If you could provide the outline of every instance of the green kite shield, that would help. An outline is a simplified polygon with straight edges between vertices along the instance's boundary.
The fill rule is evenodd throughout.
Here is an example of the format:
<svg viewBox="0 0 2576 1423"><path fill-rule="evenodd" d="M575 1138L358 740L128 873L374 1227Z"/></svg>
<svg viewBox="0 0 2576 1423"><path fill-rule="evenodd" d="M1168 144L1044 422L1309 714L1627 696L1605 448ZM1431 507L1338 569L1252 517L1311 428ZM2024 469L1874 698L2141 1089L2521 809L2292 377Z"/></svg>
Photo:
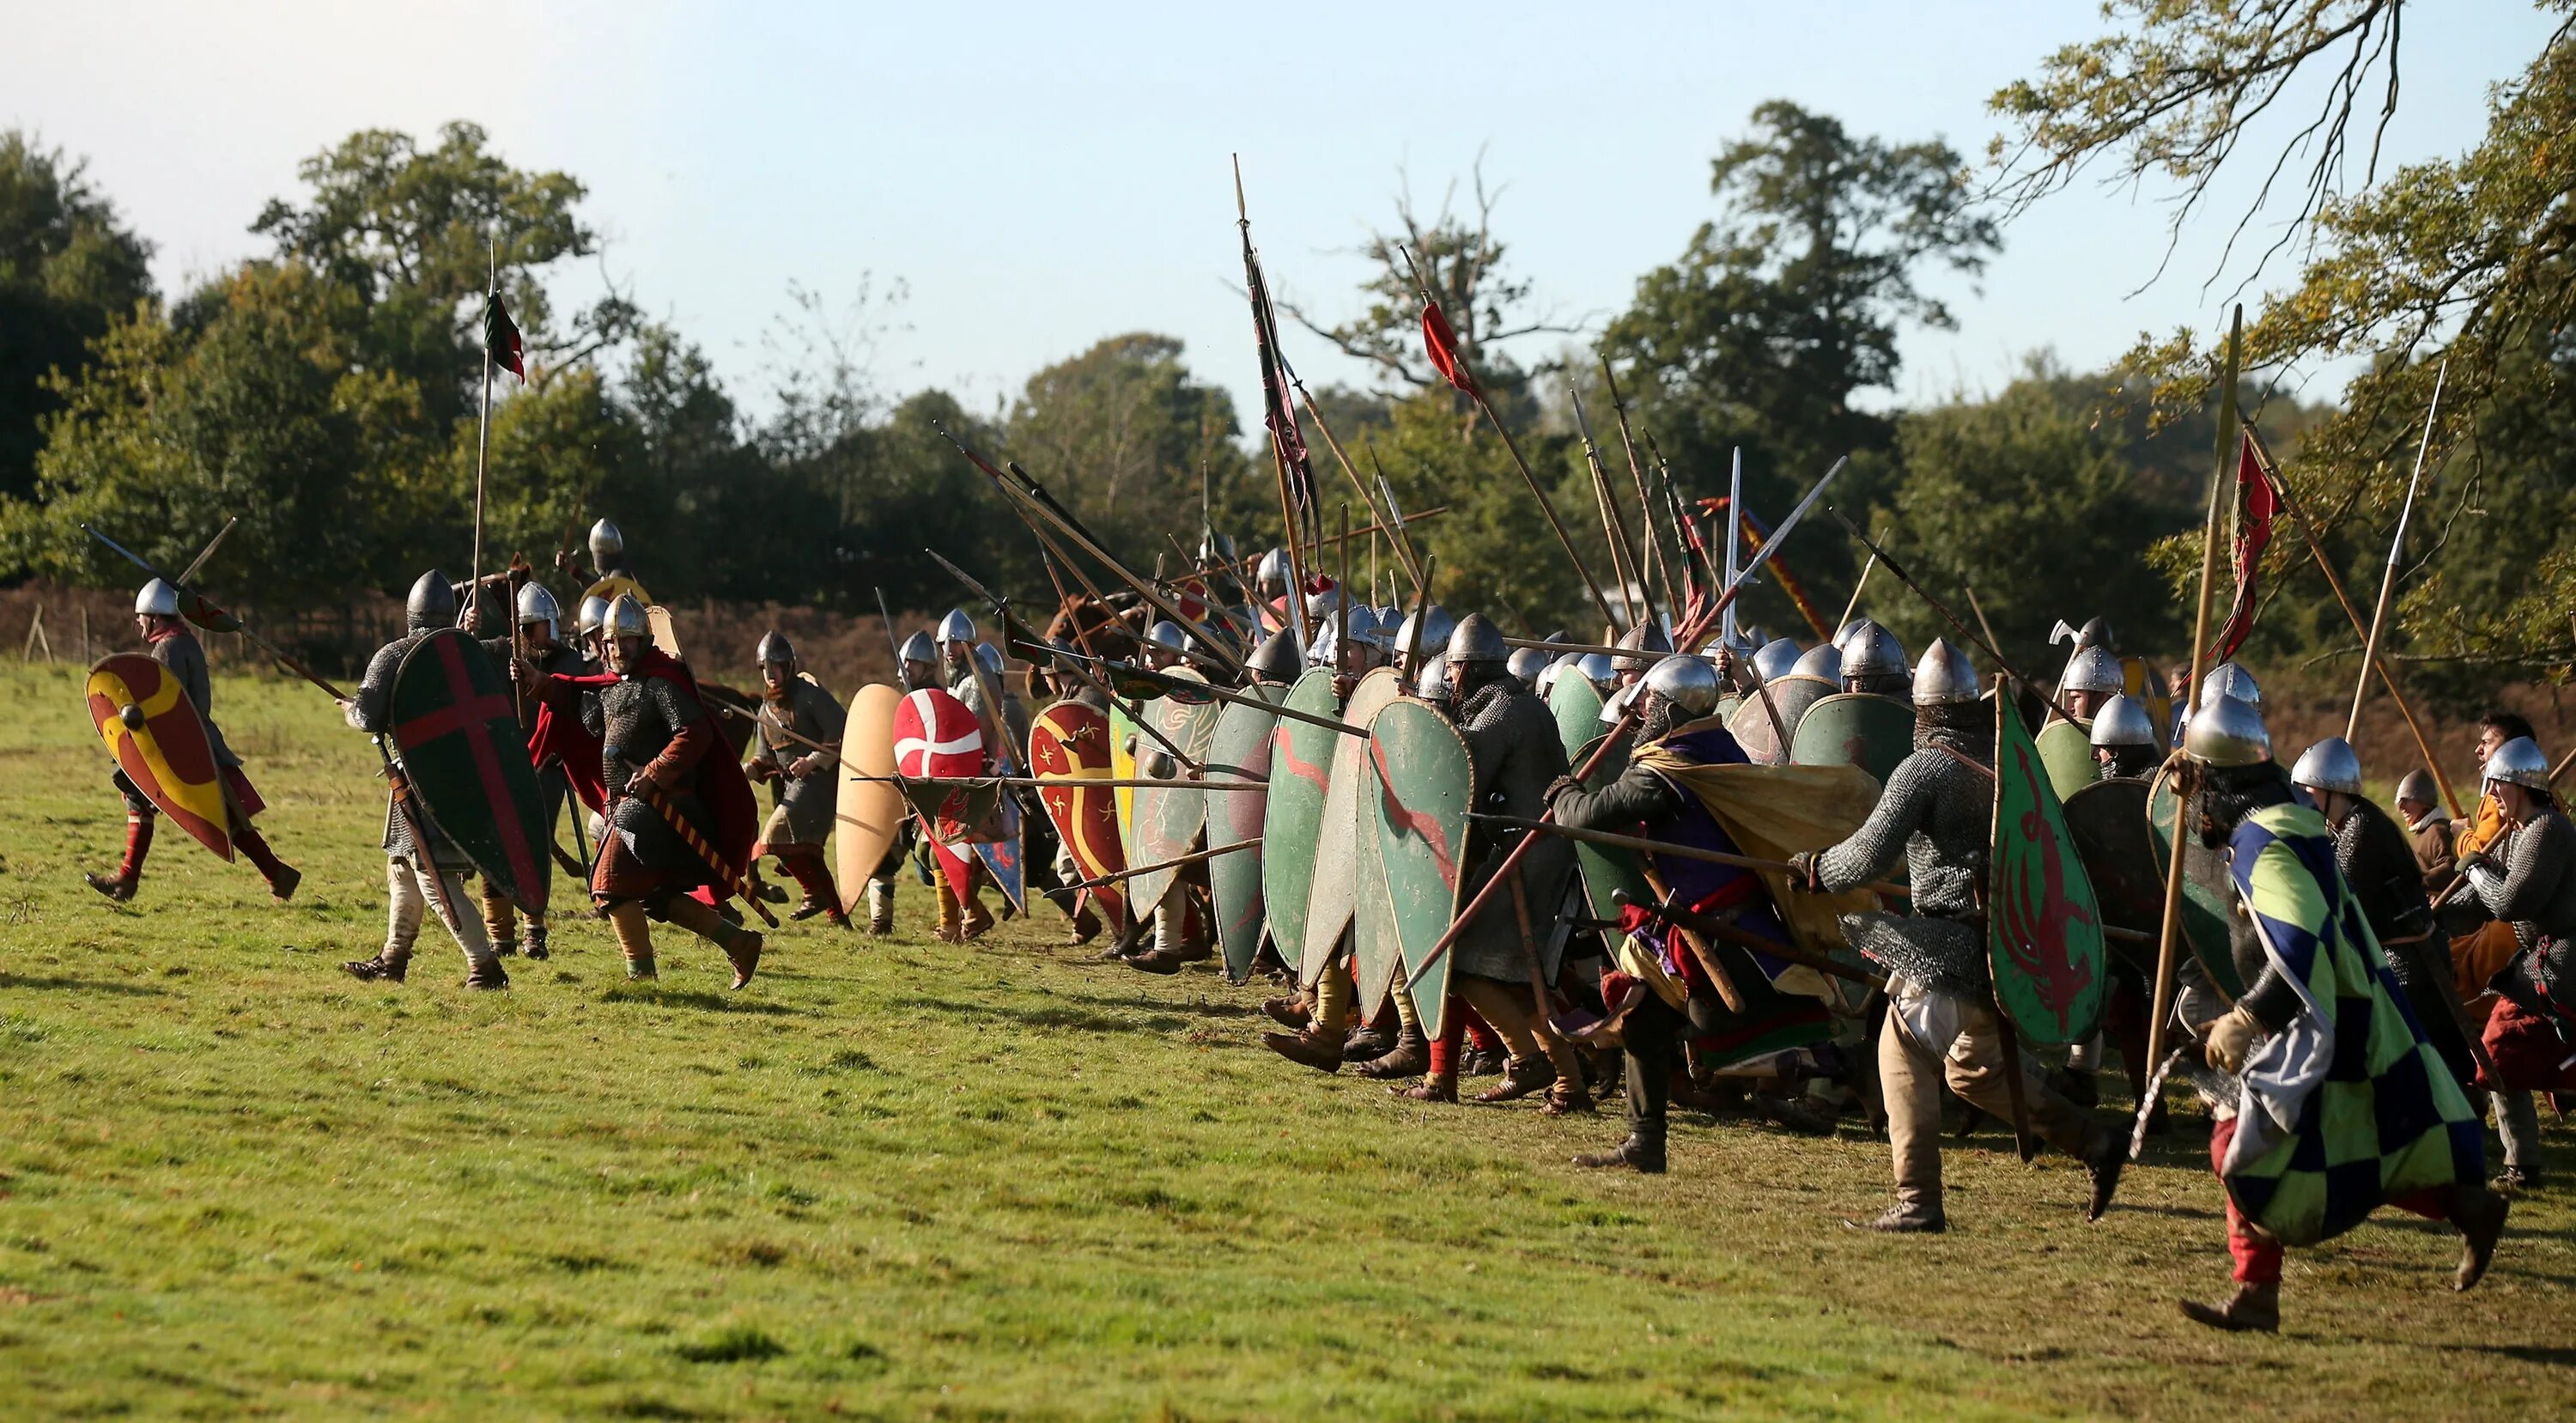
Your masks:
<svg viewBox="0 0 2576 1423"><path fill-rule="evenodd" d="M1603 699L1590 680L1574 669L1569 668L1560 674L1548 697L1549 708L1557 723L1561 743L1570 757L1578 747L1601 735Z"/></svg>
<svg viewBox="0 0 2576 1423"><path fill-rule="evenodd" d="M1474 800L1473 767L1465 744L1455 729L1430 704L1407 698L1391 702L1376 715L1368 742L1372 794L1367 797L1367 826L1380 852L1396 938L1425 1033L1436 1040L1445 1030L1453 956L1443 953L1436 963L1425 963L1457 915L1466 871L1467 813Z"/></svg>
<svg viewBox="0 0 2576 1423"><path fill-rule="evenodd" d="M2037 1045L2069 1045L2091 1034L2099 1024L2108 978L2102 917L2094 891L2036 748L2011 697L1997 697L1996 795L1988 909L1988 946L1997 1002L2026 1040Z"/></svg>
<svg viewBox="0 0 2576 1423"><path fill-rule="evenodd" d="M2211 981L2231 999L2241 998L2246 988L2236 968L2229 936L2234 893L2227 850L2204 846L2195 832L2183 835L2184 852L2180 932ZM2170 772L2160 771L2151 784L2148 805L2149 844L2154 855L2161 913L2162 880L2169 870L2177 801Z"/></svg>
<svg viewBox="0 0 2576 1423"><path fill-rule="evenodd" d="M1643 872L1635 851L1623 848L1576 841L1575 856L1590 914L1597 918L1615 920L1621 916L1621 902L1617 896L1624 891L1630 902L1652 905L1657 899ZM1628 766L1627 746L1623 740L1582 783L1585 790L1598 790L1616 780ZM1604 734L1581 746L1570 759L1578 773L1608 734Z"/></svg>
<svg viewBox="0 0 2576 1423"><path fill-rule="evenodd" d="M1796 723L1789 763L1810 766L1850 765L1862 768L1884 787L1898 765L1913 751L1914 712L1907 702L1885 695L1840 693L1817 699Z"/></svg>
<svg viewBox="0 0 2576 1423"><path fill-rule="evenodd" d="M2077 792L2100 780L2100 769L2094 758L2088 729L2063 719L2051 721L2040 730L2035 741L2045 771L2061 803L2070 801Z"/></svg>
<svg viewBox="0 0 2576 1423"><path fill-rule="evenodd" d="M2148 825L2148 786L2145 781L2121 778L2100 781L2080 789L2063 803L2064 818L2092 884L2106 925L2153 935L2160 922L2163 885ZM2141 955L2125 945L2113 950L2126 958L2143 959L2152 971L2152 949Z"/></svg>
<svg viewBox="0 0 2576 1423"><path fill-rule="evenodd" d="M1771 681L1760 693L1748 696L1726 725L1753 764L1785 765L1799 725L1808 709L1824 699L1839 694L1839 685L1830 680L1809 674L1794 674ZM1776 708L1776 726L1771 712Z"/></svg>
<svg viewBox="0 0 2576 1423"><path fill-rule="evenodd" d="M1271 772L1263 822L1262 889L1271 938L1283 958L1301 952L1313 874L1314 858L1336 744L1345 738L1338 732L1303 721L1281 718L1272 731ZM1309 669L1293 687L1284 706L1316 716L1336 718L1340 710L1329 668Z"/></svg>
<svg viewBox="0 0 2576 1423"><path fill-rule="evenodd" d="M1260 942L1264 913L1262 854L1257 850L1214 855L1207 862L1219 941L1230 981L1246 981ZM1223 706L1207 750L1206 779L1212 784L1266 785L1272 756L1272 735L1280 718L1266 708L1238 702ZM1208 850L1261 840L1266 816L1266 793L1257 789L1205 795ZM1274 704L1284 699L1289 689L1273 683L1255 683L1247 693Z"/></svg>
<svg viewBox="0 0 2576 1423"><path fill-rule="evenodd" d="M401 752L406 775L437 828L462 850L491 884L529 914L545 913L553 866L546 849L544 804L509 685L479 643L459 629L449 628L427 633L405 654L395 678L390 707L391 736Z"/></svg>
<svg viewBox="0 0 2576 1423"><path fill-rule="evenodd" d="M1205 824L1206 794L1195 786L1150 786L1133 789L1134 864L1156 864L1189 853ZM1212 700L1193 702L1176 693L1148 703L1141 710L1158 732L1191 761L1204 764L1223 704ZM1128 882L1130 907L1140 921L1160 905L1181 872L1176 866L1138 874ZM1191 774L1161 741L1140 733L1134 756L1138 776L1148 779L1179 779ZM1204 676L1186 667L1174 667L1164 675L1180 681L1204 682Z"/></svg>
<svg viewBox="0 0 2576 1423"><path fill-rule="evenodd" d="M1360 855L1369 773L1367 743L1363 738L1328 732L1336 742L1326 796L1319 824L1303 939L1299 947L1301 984L1312 985L1328 964L1343 932L1353 926L1356 911ZM1400 684L1393 669L1380 668L1363 675L1339 715L1349 725L1366 728L1379 710L1400 696Z"/></svg>

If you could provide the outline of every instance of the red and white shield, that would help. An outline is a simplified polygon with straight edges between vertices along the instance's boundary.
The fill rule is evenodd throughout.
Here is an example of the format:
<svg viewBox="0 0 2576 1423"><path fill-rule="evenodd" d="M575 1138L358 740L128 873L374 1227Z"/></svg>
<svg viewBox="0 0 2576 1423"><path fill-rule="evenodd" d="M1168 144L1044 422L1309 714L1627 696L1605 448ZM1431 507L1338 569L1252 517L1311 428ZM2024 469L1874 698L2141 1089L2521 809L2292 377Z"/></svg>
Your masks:
<svg viewBox="0 0 2576 1423"><path fill-rule="evenodd" d="M983 773L983 741L980 725L973 712L953 693L934 687L913 691L904 698L895 715L893 733L898 774L911 778L974 777Z"/></svg>

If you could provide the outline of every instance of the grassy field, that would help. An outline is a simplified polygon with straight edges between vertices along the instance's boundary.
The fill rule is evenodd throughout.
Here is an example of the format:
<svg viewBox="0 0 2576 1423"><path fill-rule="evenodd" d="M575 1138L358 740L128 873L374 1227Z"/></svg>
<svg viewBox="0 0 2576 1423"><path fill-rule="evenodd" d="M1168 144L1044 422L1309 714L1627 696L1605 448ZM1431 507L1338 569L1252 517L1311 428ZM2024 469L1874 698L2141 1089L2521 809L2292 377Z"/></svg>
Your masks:
<svg viewBox="0 0 2576 1423"><path fill-rule="evenodd" d="M604 924L566 917L550 963L515 963L511 994L467 995L453 944L428 936L408 986L357 985L333 966L382 942L373 755L318 694L281 682L220 678L222 718L270 802L267 833L308 876L292 908L272 907L256 877L164 832L141 898L119 910L80 884L80 869L112 867L122 822L69 668L0 669L0 1415L1250 1417L2025 1416L2555 1416L2576 1396L2570 1210L2556 1191L2521 1200L2494 1275L2465 1298L2444 1288L2457 1239L2399 1215L2292 1259L2281 1339L2220 1338L2179 1319L2176 1296L2223 1294L2227 1257L2205 1154L2163 1147L2101 1225L2080 1222L2081 1173L2062 1159L2024 1168L1994 1134L1951 1153L1951 1235L1876 1239L1837 1223L1884 1204L1886 1148L1853 1130L1830 1142L1682 1115L1669 1178L1579 1174L1565 1158L1614 1139L1614 1123L1554 1123L1529 1110L1403 1105L1371 1084L1292 1070L1258 1048L1260 993L1200 971L1154 980L1059 947L1052 910L962 950L929 939L930 895L908 884L894 940L789 928L749 992L729 996L716 952L666 928L659 988L628 988Z"/></svg>

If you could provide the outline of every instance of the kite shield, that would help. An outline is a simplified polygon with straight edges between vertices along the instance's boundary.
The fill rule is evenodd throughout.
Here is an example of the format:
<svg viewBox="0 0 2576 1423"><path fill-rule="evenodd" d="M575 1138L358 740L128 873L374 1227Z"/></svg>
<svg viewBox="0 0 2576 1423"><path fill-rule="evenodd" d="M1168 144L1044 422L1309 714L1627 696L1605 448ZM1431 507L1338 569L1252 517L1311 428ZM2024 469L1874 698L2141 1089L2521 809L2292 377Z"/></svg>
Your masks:
<svg viewBox="0 0 2576 1423"><path fill-rule="evenodd" d="M396 675L390 707L391 737L401 752L407 778L435 824L494 886L526 912L542 916L547 906L552 873L543 800L508 683L479 643L458 628L427 633L406 652Z"/></svg>
<svg viewBox="0 0 2576 1423"><path fill-rule="evenodd" d="M839 761L834 844L834 871L844 914L856 913L865 886L896 841L907 812L902 794L894 782L893 721L903 693L883 683L861 686L849 705Z"/></svg>
<svg viewBox="0 0 2576 1423"><path fill-rule="evenodd" d="M1271 937L1283 958L1302 949L1319 835L1336 743L1345 739L1339 732L1304 721L1281 718L1273 731L1270 785L1263 820L1262 889ZM1318 668L1307 671L1292 689L1284 706L1316 716L1337 717L1340 711L1329 669Z"/></svg>
<svg viewBox="0 0 2576 1423"><path fill-rule="evenodd" d="M2070 802L2077 792L2100 780L2100 769L2094 759L2089 730L2068 721L2056 720L2043 727L2034 739L2043 766L2060 803Z"/></svg>
<svg viewBox="0 0 2576 1423"><path fill-rule="evenodd" d="M1914 713L1910 705L1892 696L1840 693L1817 699L1796 723L1789 763L1801 765L1850 765L1860 767L1884 786L1896 768L1913 750ZM1762 715L1757 705L1751 713Z"/></svg>
<svg viewBox="0 0 2576 1423"><path fill-rule="evenodd" d="M1988 949L1997 1002L2026 1040L2037 1045L2065 1045L2087 1037L2099 1024L2108 978L2102 916L2092 885L2034 743L2011 697L1997 697L1996 801L1988 905Z"/></svg>
<svg viewBox="0 0 2576 1423"><path fill-rule="evenodd" d="M1262 853L1215 854L1207 862L1219 938L1229 979L1238 983L1247 979L1260 942L1264 911ZM1206 779L1212 784L1267 785L1274 732L1280 718L1263 707L1231 702L1219 714L1206 754ZM1207 847L1211 852L1261 839L1266 815L1266 793L1260 789L1205 794ZM1248 693L1273 703L1284 700L1290 689L1271 683L1256 683Z"/></svg>
<svg viewBox="0 0 2576 1423"><path fill-rule="evenodd" d="M1300 982L1311 986L1328 965L1344 931L1352 926L1357 908L1362 812L1369 772L1367 745L1363 739L1325 730L1333 742L1330 778L1318 827L1301 951ZM1393 669L1380 668L1362 677L1339 715L1345 723L1365 728L1378 711L1400 695L1400 684Z"/></svg>
<svg viewBox="0 0 2576 1423"><path fill-rule="evenodd" d="M1473 802L1473 766L1466 747L1456 730L1428 703L1405 698L1386 705L1372 723L1367 752L1371 775L1365 815L1380 852L1394 932L1426 1035L1436 1039L1445 1031L1452 957L1445 954L1435 963L1426 962L1457 914L1466 872L1467 813Z"/></svg>
<svg viewBox="0 0 2576 1423"><path fill-rule="evenodd" d="M176 680L152 657L131 653L109 656L95 664L86 682L87 701L96 727L123 774L148 801L192 837L227 861L234 859L221 776L200 715Z"/></svg>
<svg viewBox="0 0 2576 1423"><path fill-rule="evenodd" d="M1123 872L1127 862L1117 829L1115 800L1111 789L1082 783L1110 777L1109 715L1089 704L1068 698L1045 709L1033 720L1028 751L1033 774L1040 781L1039 798L1080 875L1088 881ZM1096 886L1089 891L1114 935L1123 931L1126 924L1124 881Z"/></svg>
<svg viewBox="0 0 2576 1423"><path fill-rule="evenodd" d="M1727 729L1754 764L1785 765L1806 711L1822 700L1841 694L1836 683L1807 673L1780 677L1767 685L1768 701L1759 693L1747 696L1728 721ZM1778 722L1775 727L1771 711L1776 707Z"/></svg>

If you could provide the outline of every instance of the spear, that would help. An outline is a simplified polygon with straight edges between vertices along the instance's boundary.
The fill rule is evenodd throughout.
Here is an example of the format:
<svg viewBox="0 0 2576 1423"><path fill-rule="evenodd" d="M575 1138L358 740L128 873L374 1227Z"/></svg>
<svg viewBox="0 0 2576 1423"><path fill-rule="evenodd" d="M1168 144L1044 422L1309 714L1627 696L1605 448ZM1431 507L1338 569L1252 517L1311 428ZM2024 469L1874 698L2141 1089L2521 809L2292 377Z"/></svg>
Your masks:
<svg viewBox="0 0 2576 1423"><path fill-rule="evenodd" d="M324 691L336 702L347 704L350 698L298 659L248 628L240 617L224 609L178 580L169 579L149 562L85 522L79 526L100 543L137 565L153 577L169 582L179 595L187 620L215 632L232 632L244 638L282 665Z"/></svg>
<svg viewBox="0 0 2576 1423"><path fill-rule="evenodd" d="M1199 681L1176 677L1134 664L1117 662L1059 650L1049 650L1053 657L1098 663L1102 670L1124 678L1131 677L1158 687L1167 695L1176 695L1186 699L1204 697L1221 702L1249 705L1285 718L1305 722L1348 735L1367 736L1365 729L1340 721L1277 704Z"/></svg>
<svg viewBox="0 0 2576 1423"><path fill-rule="evenodd" d="M1736 574L1742 522L1742 471L1741 448L1737 445L1732 454L1728 503L1729 516L1726 543L1725 577L1731 582ZM1738 615L1731 607L1726 614L1721 635L1730 649L1734 646L1737 634Z"/></svg>
<svg viewBox="0 0 2576 1423"><path fill-rule="evenodd" d="M2391 609L2406 532L2426 464L2447 368L2447 357L2439 367L2418 452L2392 542L2374 615L2365 640L2363 660L2344 736L2348 743L2357 733L2358 718L2365 701Z"/></svg>
<svg viewBox="0 0 2576 1423"><path fill-rule="evenodd" d="M1454 354L1455 363L1465 377L1463 384L1453 377L1452 382L1476 404L1501 439L1522 478L1607 624L1616 625L1618 621L1599 585L1581 557L1547 495L1477 381L1467 369L1463 352ZM1426 320L1437 307L1408 249L1398 247L1426 306Z"/></svg>
<svg viewBox="0 0 2576 1423"><path fill-rule="evenodd" d="M181 573L177 581L181 583L192 581L238 522L238 516L229 516L223 525L187 568Z"/></svg>
<svg viewBox="0 0 2576 1423"><path fill-rule="evenodd" d="M1890 555L1839 511L1828 506L1828 513L1874 556L1878 564L1887 568L1892 575L1946 621L1964 639L1985 653L2004 675L2036 690L2036 685L2020 674L1994 646L1990 639L1971 629L1943 604L1912 579ZM2066 707L2049 697L2042 697L2049 707L2068 721L2077 720Z"/></svg>
<svg viewBox="0 0 2576 1423"><path fill-rule="evenodd" d="M1091 879L1079 880L1059 887L1066 890L1088 890L1159 871L1202 862L1241 850L1258 848L1261 842L1256 839L1231 842L1220 846L1202 849L1145 866L1133 867ZM1071 783L1087 787L1117 783L1097 781L1081 781ZM1048 784L1068 784L1063 780Z"/></svg>
<svg viewBox="0 0 2576 1423"><path fill-rule="evenodd" d="M1306 411L1324 438L1329 450L1359 493L1373 521L1382 517L1366 485L1360 478L1301 380L1288 365L1283 354L1280 362ZM1419 567L1404 550L1398 550L1399 558L1409 576L1418 580ZM1358 531L1362 533L1373 532L1374 522L1371 528ZM1416 515L1417 520L1426 515Z"/></svg>
<svg viewBox="0 0 2576 1423"><path fill-rule="evenodd" d="M493 378L491 299L497 295L497 235L493 235L488 251L487 306L484 323L482 391L479 417L472 561L471 606L479 608L481 604L481 560L485 514L485 488L488 465L488 441L491 393Z"/></svg>
<svg viewBox="0 0 2576 1423"><path fill-rule="evenodd" d="M1646 595L1646 584L1627 539L1623 517L1619 514L1606 470L1591 433L1579 390L1570 379L1566 385L1576 420L1577 429L1603 525L1614 576L1622 584L1622 602L1632 614L1628 626L1639 626L1654 618L1651 598ZM1638 590L1638 601L1630 602L1627 590L1632 586Z"/></svg>
<svg viewBox="0 0 2576 1423"><path fill-rule="evenodd" d="M2235 307L2223 363L2215 465L2211 479L2185 707L2185 721L2195 714L2200 703L2219 550L2219 508L2227 476L2232 432L2235 426L2242 339L2242 305ZM2187 757L2181 757L2176 789L2178 807L2163 899L2157 970L2150 1006L2147 1062L2162 1062L2174 990L2180 940L2180 905L2186 856L2184 838L2188 832L2184 811L2194 802L2198 777ZM2153 1098L2140 1101L2138 1109L2142 1121L2155 1105Z"/></svg>
<svg viewBox="0 0 2576 1423"><path fill-rule="evenodd" d="M1638 457L1626 407L1615 377L1615 372L1606 356L1599 356L1600 362L1638 499L1645 536L1647 562L1658 577L1666 610L1677 618L1681 609L1671 580L1674 555L1665 546L1653 513L1654 505L1648 494L1646 476Z"/></svg>

